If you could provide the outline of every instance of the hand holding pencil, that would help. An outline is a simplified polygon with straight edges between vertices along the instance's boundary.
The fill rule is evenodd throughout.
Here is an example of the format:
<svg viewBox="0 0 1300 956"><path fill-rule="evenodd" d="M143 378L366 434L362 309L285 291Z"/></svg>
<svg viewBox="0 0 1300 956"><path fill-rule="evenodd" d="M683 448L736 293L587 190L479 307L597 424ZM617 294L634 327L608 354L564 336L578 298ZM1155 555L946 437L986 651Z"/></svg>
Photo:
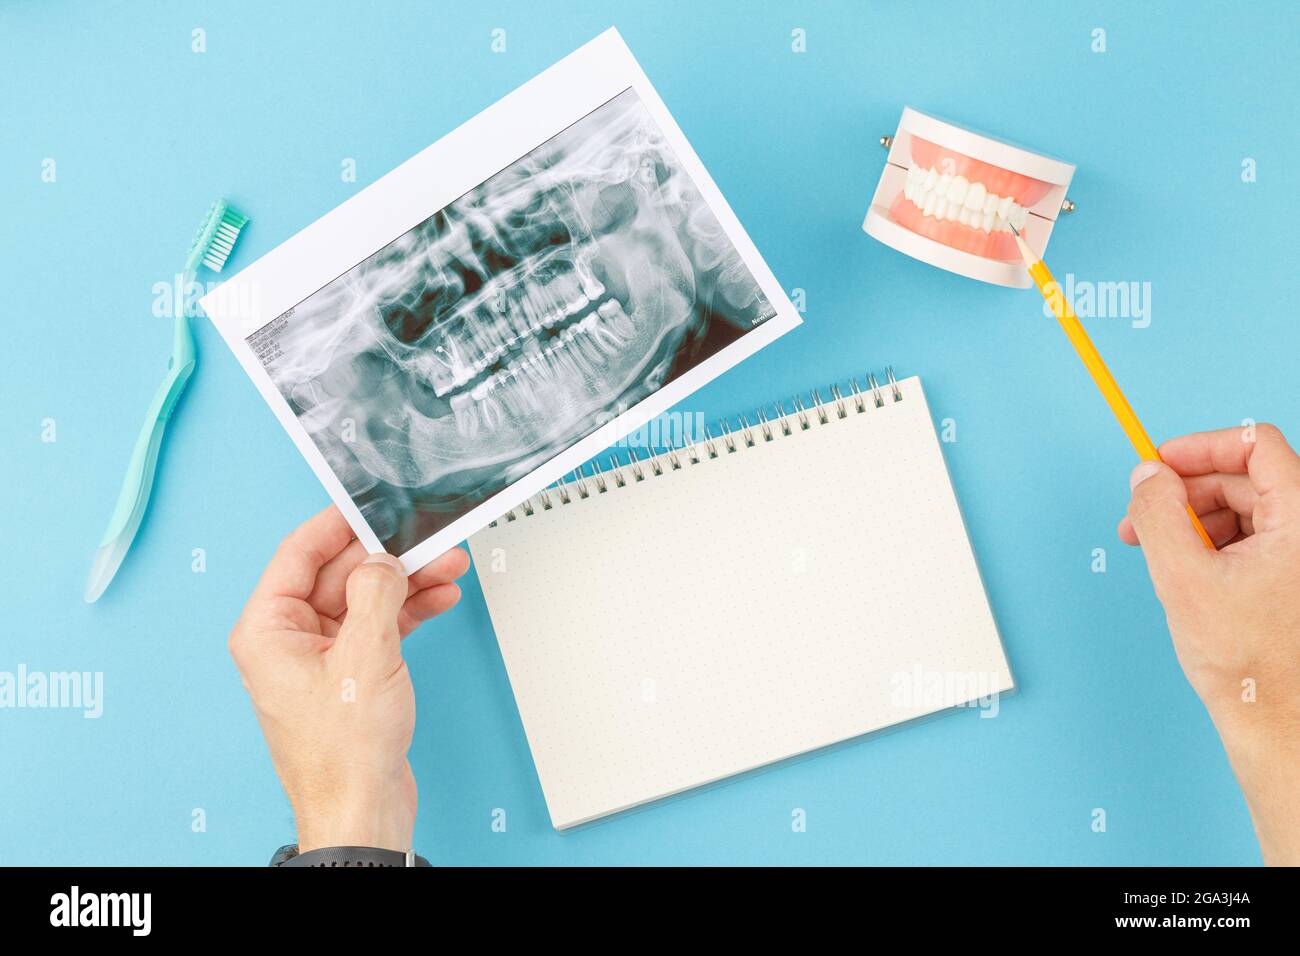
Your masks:
<svg viewBox="0 0 1300 956"><path fill-rule="evenodd" d="M1140 544L1156 593L1163 606L1180 664L1214 721L1248 804L1266 864L1300 866L1300 816L1293 798L1300 785L1300 703L1293 689L1300 684L1300 592L1297 588L1300 543L1300 458L1275 426L1264 424L1186 436L1164 443L1164 457L1151 440L1047 268L1013 226L1012 230L1029 273L1142 460L1131 475L1132 498L1118 534L1128 545Z"/></svg>
<svg viewBox="0 0 1300 956"><path fill-rule="evenodd" d="M1065 333L1141 459L1148 461L1161 461L1160 454L1126 399L1044 262L1035 255L1016 228L1009 224L1030 275L1040 292L1048 303ZM1214 551L1215 545L1189 502L1186 509L1192 524L1205 546Z"/></svg>
<svg viewBox="0 0 1300 956"><path fill-rule="evenodd" d="M1300 459L1276 426L1263 423L1177 437L1160 445L1163 462L1143 461L1132 471L1132 499L1118 529L1121 540L1141 548L1156 594L1161 601L1180 665L1211 716L1247 800L1266 864L1300 865L1300 715L1300 569ZM1182 512L1188 505L1200 514L1219 551L1204 550Z"/></svg>

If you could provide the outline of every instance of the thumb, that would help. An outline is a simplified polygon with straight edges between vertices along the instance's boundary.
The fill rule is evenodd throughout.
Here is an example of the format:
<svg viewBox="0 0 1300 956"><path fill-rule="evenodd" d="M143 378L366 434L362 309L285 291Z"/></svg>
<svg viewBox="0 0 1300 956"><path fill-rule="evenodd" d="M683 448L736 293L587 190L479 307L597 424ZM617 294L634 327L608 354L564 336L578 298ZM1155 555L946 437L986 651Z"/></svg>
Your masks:
<svg viewBox="0 0 1300 956"><path fill-rule="evenodd" d="M1188 498L1183 481L1170 467L1159 461L1143 461L1136 466L1130 477L1132 495L1127 514L1138 538L1154 585L1162 602L1174 593L1187 587L1188 582L1203 571L1209 560L1209 554L1192 524L1187 510Z"/></svg>
<svg viewBox="0 0 1300 956"><path fill-rule="evenodd" d="M347 614L338 636L339 642L364 650L369 646L391 641L395 647L399 639L398 615L408 595L408 585L406 575L398 559L386 553L371 554L351 572L346 583Z"/></svg>

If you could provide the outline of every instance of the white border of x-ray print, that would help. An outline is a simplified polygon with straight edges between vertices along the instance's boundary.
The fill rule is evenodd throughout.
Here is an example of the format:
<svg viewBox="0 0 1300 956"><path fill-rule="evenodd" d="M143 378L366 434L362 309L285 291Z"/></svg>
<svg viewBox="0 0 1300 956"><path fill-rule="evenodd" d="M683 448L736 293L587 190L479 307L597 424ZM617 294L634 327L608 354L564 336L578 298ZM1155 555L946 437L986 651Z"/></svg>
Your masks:
<svg viewBox="0 0 1300 956"><path fill-rule="evenodd" d="M431 145L201 298L199 302L368 551L384 551L382 544L245 339L453 201L630 87L634 90L777 313L651 395L399 556L409 573L568 474L601 451L799 324L798 314L616 30L611 28Z"/></svg>

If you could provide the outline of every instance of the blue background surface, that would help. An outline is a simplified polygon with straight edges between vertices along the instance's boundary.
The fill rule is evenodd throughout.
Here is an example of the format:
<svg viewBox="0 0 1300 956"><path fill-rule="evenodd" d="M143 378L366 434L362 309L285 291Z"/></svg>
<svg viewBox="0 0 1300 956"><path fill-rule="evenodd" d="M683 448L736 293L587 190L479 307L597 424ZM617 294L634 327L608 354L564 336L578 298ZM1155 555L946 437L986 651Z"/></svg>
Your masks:
<svg viewBox="0 0 1300 956"><path fill-rule="evenodd" d="M202 362L169 436L151 514L120 576L96 607L81 603L84 579L142 415L167 359L171 320L152 316L153 284L173 277L207 203L224 195L253 218L231 264L240 268L612 23L619 28L783 285L807 290L806 325L687 400L711 419L887 365L923 375L935 418L955 419L958 441L944 446L1021 692L991 721L965 712L562 836L552 831L477 582L469 575L462 604L405 643L420 706L412 757L422 796L415 845L438 863L873 863L1252 864L1259 859L1247 813L1210 722L1179 670L1140 556L1115 538L1133 454L1038 298L940 272L872 241L859 227L885 158L876 137L893 131L905 103L1023 142L1079 164L1072 191L1080 211L1059 225L1048 257L1059 277L1152 283L1150 327L1111 317L1088 325L1154 437L1265 419L1300 437L1295 391L1294 236L1298 22L1292 4L1172 4L635 3L32 3L0 9L0 317L3 321L4 599L0 669L103 671L106 709L97 721L63 710L0 710L0 863L262 863L293 835L292 820L224 641L254 581L282 535L327 502L320 486L205 319L196 322ZM507 30L507 53L490 52L490 30ZM357 159L358 183L340 181L343 158ZM191 573L191 549L206 549L207 573ZM792 808L807 811L807 833L791 832ZM792 29L807 30L807 53L791 52ZM206 29L207 53L191 52L193 28ZM491 831L492 809L508 811L506 833ZM1106 548L1106 573L1092 573L1093 548ZM1106 53L1091 52L1093 28L1106 29ZM1092 809L1106 809L1107 832L1092 832ZM1245 157L1257 161L1258 182L1241 181ZM40 441L45 418L57 421L57 442ZM193 809L206 811L207 832L191 832ZM57 181L41 181L44 159L57 161Z"/></svg>

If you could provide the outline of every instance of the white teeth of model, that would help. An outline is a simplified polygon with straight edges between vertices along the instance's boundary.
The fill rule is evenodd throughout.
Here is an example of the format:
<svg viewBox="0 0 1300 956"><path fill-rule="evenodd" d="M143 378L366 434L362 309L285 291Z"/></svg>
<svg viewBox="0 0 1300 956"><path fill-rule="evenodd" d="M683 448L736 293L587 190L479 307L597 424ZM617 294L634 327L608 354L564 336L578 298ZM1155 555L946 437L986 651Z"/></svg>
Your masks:
<svg viewBox="0 0 1300 956"><path fill-rule="evenodd" d="M987 232L1009 232L1011 227L1022 229L1027 221L1028 210L1016 203L1012 197L1004 197L993 194L983 183L967 181L964 177L940 172L935 168L912 166L908 171L902 195L922 211L923 216L932 217L938 221L953 221Z"/></svg>
<svg viewBox="0 0 1300 956"><path fill-rule="evenodd" d="M959 175L954 177L946 192L946 197L950 204L961 206L964 202L970 187L970 182L964 177Z"/></svg>

